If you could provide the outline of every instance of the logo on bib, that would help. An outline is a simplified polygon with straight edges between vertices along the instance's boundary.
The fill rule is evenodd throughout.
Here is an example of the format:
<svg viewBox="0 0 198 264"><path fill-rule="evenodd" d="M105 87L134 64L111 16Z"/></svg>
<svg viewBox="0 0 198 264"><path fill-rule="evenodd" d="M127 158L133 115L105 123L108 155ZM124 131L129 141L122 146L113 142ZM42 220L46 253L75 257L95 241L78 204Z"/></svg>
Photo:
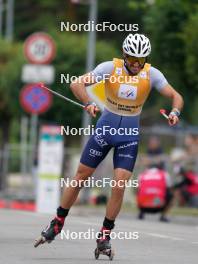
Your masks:
<svg viewBox="0 0 198 264"><path fill-rule="evenodd" d="M117 68L116 67L115 72L117 75L121 75L122 73L122 68Z"/></svg>
<svg viewBox="0 0 198 264"><path fill-rule="evenodd" d="M139 77L145 79L147 79L147 72L143 71L142 70L139 74Z"/></svg>
<svg viewBox="0 0 198 264"><path fill-rule="evenodd" d="M124 84L121 84L118 92L118 97L121 98L135 100L137 96L137 87L135 86L128 85Z"/></svg>

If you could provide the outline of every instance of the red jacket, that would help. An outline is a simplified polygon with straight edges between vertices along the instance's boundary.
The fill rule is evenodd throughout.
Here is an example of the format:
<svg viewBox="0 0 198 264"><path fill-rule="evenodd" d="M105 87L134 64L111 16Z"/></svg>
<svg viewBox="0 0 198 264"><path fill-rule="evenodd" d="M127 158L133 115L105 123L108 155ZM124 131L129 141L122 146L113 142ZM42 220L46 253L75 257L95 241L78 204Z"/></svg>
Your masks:
<svg viewBox="0 0 198 264"><path fill-rule="evenodd" d="M139 186L137 196L137 202L139 207L150 208L159 208L164 206L165 205L166 193L166 187L167 189L166 182L166 172L162 170L155 168L151 169L148 169L141 174L140 173L139 180Z"/></svg>
<svg viewBox="0 0 198 264"><path fill-rule="evenodd" d="M186 190L192 195L198 195L198 176L195 172L189 171L190 172L186 172L185 175L187 179L192 183L186 186Z"/></svg>

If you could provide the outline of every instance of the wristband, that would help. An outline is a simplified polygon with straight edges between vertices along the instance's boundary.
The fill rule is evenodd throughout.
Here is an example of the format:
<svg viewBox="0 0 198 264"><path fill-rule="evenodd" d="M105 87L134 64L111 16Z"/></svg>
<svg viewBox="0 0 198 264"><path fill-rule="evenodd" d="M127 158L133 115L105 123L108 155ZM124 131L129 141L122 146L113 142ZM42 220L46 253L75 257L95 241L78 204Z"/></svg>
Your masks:
<svg viewBox="0 0 198 264"><path fill-rule="evenodd" d="M170 115L174 115L178 117L180 116L180 112L177 108L173 108L171 112L170 111Z"/></svg>
<svg viewBox="0 0 198 264"><path fill-rule="evenodd" d="M96 107L97 106L95 102L88 101L85 105L85 109L86 108L90 105L92 105Z"/></svg>

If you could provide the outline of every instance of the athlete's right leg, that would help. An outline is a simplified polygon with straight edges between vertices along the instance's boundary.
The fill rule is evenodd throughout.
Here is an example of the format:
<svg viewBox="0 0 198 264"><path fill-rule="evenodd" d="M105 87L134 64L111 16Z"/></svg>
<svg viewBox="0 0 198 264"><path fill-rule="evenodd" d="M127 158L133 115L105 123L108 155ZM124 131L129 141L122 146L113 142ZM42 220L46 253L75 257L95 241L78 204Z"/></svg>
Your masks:
<svg viewBox="0 0 198 264"><path fill-rule="evenodd" d="M61 231L64 225L65 219L71 207L75 201L78 195L80 190L83 186L83 182L91 176L95 169L96 168L92 168L80 163L75 176L75 177L72 179L76 181L75 187L71 185L67 187L64 189L61 201L61 205L57 209L57 214L56 216L50 223L41 233L41 238L37 239L34 245L36 247L40 244L53 241L55 238Z"/></svg>
<svg viewBox="0 0 198 264"><path fill-rule="evenodd" d="M80 184L75 184L75 187L71 186L68 187L64 189L61 201L61 208L68 209L72 206L76 199L83 184L83 181L87 180L93 173L95 170L95 168L92 168L81 163L80 163L76 174L74 178L72 180L77 181L75 182Z"/></svg>
<svg viewBox="0 0 198 264"><path fill-rule="evenodd" d="M88 141L82 153L79 166L76 174L73 180L78 181L76 182L81 182L86 180L92 175L96 168L105 157L111 148L111 147L102 137L95 135L93 135ZM80 187L73 187L69 186L71 187L65 189L61 200L61 207L67 209L68 209L72 206L76 199L80 190ZM79 184L80 186L83 184Z"/></svg>
<svg viewBox="0 0 198 264"><path fill-rule="evenodd" d="M78 168L77 172L75 176L72 180L76 180L79 184L76 184L76 187L70 186L65 188L61 201L61 206L57 208L57 213L56 217L52 220L50 224L46 229L42 231L41 235L42 235L41 239L37 240L35 244L35 247L42 243L47 242L45 241L51 242L61 231L63 227L65 219L71 207L75 201L83 184L83 181L87 180L91 176L98 164L102 161L109 151L111 147L103 140L96 137L92 136L89 140L85 147L81 156L81 162Z"/></svg>

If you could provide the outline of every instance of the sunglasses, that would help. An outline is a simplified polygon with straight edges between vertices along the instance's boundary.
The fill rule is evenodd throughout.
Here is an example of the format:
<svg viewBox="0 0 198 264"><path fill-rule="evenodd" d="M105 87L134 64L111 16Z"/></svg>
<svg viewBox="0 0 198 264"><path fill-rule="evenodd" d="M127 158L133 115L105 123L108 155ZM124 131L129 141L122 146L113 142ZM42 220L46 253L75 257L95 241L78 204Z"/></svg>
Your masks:
<svg viewBox="0 0 198 264"><path fill-rule="evenodd" d="M131 64L132 63L133 65L136 61L137 62L141 65L143 65L146 61L146 57L140 57L140 58L127 55L125 55L125 60L126 58L127 62Z"/></svg>

